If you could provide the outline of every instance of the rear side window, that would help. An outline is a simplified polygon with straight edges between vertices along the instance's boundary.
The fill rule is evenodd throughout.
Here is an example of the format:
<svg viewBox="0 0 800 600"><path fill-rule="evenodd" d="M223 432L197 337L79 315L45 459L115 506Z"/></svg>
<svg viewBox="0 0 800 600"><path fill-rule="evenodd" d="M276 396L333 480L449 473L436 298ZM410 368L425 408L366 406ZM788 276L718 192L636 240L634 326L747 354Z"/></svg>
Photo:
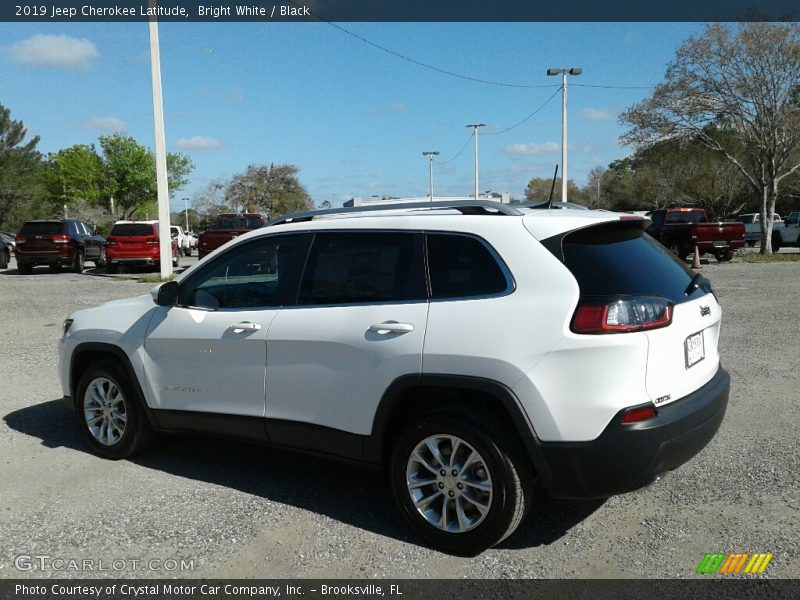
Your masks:
<svg viewBox="0 0 800 600"><path fill-rule="evenodd" d="M677 304L706 295L711 290L696 288L688 295L684 293L695 275L669 251L641 230L639 226L622 223L612 223L592 227L574 232L565 236L562 243L563 261L575 277L581 290L581 296L642 295L659 295Z"/></svg>
<svg viewBox="0 0 800 600"><path fill-rule="evenodd" d="M483 242L475 238L463 235L443 234L428 234L427 240L431 295L434 299L471 297L493 295L504 293L509 287L510 283L496 259Z"/></svg>
<svg viewBox="0 0 800 600"><path fill-rule="evenodd" d="M130 223L126 224L115 224L112 229L110 235L115 236L151 236L155 235L154 228L152 224L145 224Z"/></svg>
<svg viewBox="0 0 800 600"><path fill-rule="evenodd" d="M212 229L254 229L259 228L263 225L259 218L242 216L233 216L229 217L219 217Z"/></svg>
<svg viewBox="0 0 800 600"><path fill-rule="evenodd" d="M45 235L60 234L63 230L63 226L62 222L54 221L52 222L29 222L24 224L20 230L20 234L25 235Z"/></svg>
<svg viewBox="0 0 800 600"><path fill-rule="evenodd" d="M685 223L699 223L706 222L706 217L703 211L672 211L667 213L665 222L668 224Z"/></svg>
<svg viewBox="0 0 800 600"><path fill-rule="evenodd" d="M347 232L339 233L319 234L315 236L302 281L298 303L308 305L326 305L410 301L427 299L422 252L422 235L417 233L388 232L382 233Z"/></svg>

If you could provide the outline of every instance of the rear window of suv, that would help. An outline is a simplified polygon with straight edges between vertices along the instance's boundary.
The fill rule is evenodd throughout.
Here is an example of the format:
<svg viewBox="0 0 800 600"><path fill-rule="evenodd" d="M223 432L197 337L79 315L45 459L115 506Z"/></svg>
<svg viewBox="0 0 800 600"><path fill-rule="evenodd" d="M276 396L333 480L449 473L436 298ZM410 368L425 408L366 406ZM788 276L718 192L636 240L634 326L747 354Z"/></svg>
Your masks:
<svg viewBox="0 0 800 600"><path fill-rule="evenodd" d="M260 219L253 217L236 216L234 217L219 217L211 229L256 229L262 227L262 222Z"/></svg>
<svg viewBox="0 0 800 600"><path fill-rule="evenodd" d="M663 246L641 230L639 224L611 223L576 231L565 236L562 243L563 261L577 280L582 296L643 295L659 295L677 304L701 297L711 291L708 285L693 289L687 296L685 292L695 274Z"/></svg>
<svg viewBox="0 0 800 600"><path fill-rule="evenodd" d="M154 227L150 224L141 224L131 223L129 224L115 224L112 229L110 235L115 236L154 236Z"/></svg>
<svg viewBox="0 0 800 600"><path fill-rule="evenodd" d="M20 230L20 234L25 235L49 235L62 233L63 229L63 223L58 221L53 221L51 222L29 222L24 224Z"/></svg>

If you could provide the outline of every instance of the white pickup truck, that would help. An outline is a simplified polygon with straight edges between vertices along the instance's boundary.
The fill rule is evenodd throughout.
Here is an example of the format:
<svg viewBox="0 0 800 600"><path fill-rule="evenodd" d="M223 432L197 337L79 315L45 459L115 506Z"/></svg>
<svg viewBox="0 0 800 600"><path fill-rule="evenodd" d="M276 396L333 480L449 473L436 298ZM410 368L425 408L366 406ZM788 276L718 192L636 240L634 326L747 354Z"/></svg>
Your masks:
<svg viewBox="0 0 800 600"><path fill-rule="evenodd" d="M782 247L800 247L800 211L794 211L789 214L784 223L783 227L773 230L772 241L772 248L773 252L777 252Z"/></svg>
<svg viewBox="0 0 800 600"><path fill-rule="evenodd" d="M760 213L750 213L740 215L737 220L743 223L745 227L745 241L748 246L752 247L761 240L761 230ZM779 215L775 212L773 224L773 232L778 230L784 227L784 222Z"/></svg>
<svg viewBox="0 0 800 600"><path fill-rule="evenodd" d="M186 256L191 256L191 243L190 236L184 232L181 226L172 225L170 228L172 238L177 240L179 252Z"/></svg>

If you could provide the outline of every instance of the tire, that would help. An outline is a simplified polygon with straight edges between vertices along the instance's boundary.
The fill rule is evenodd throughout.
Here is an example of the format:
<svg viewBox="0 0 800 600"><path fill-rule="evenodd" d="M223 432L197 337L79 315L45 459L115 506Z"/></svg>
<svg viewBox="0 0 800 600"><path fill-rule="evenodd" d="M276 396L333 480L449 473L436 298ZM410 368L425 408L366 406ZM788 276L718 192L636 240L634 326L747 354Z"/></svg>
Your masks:
<svg viewBox="0 0 800 600"><path fill-rule="evenodd" d="M114 263L108 262L107 261L106 268L106 272L109 274L116 274L118 271L118 265Z"/></svg>
<svg viewBox="0 0 800 600"><path fill-rule="evenodd" d="M734 250L728 250L724 252L716 254L715 256L718 262L722 262L731 261L734 256Z"/></svg>
<svg viewBox="0 0 800 600"><path fill-rule="evenodd" d="M772 237L772 245L771 243L773 253L778 253L782 245L782 239L779 233L774 233Z"/></svg>
<svg viewBox="0 0 800 600"><path fill-rule="evenodd" d="M187 257L191 256L191 248L184 248L183 251L183 255Z"/></svg>
<svg viewBox="0 0 800 600"><path fill-rule="evenodd" d="M61 265L58 263L54 263L49 265L49 268L50 272L56 274L61 272Z"/></svg>
<svg viewBox="0 0 800 600"><path fill-rule="evenodd" d="M456 407L423 414L405 428L396 439L391 460L391 482L394 495L401 512L413 530L433 547L459 556L473 556L495 545L513 533L521 522L531 503L533 480L533 468L520 445L516 433L487 413L465 408L460 410ZM409 480L431 480L429 485L409 486ZM438 448L441 461L436 458L429 443ZM453 464L453 448L460 463ZM427 507L425 515L418 506Z"/></svg>
<svg viewBox="0 0 800 600"><path fill-rule="evenodd" d="M119 459L130 457L142 451L152 444L154 433L141 407L139 396L133 384L118 363L110 360L101 360L91 365L80 379L76 391L76 412L80 421L84 437L95 453L104 458Z"/></svg>
<svg viewBox="0 0 800 600"><path fill-rule="evenodd" d="M7 248L3 247L2 251L0 251L0 268L4 269L7 268L10 261L10 254Z"/></svg>
<svg viewBox="0 0 800 600"><path fill-rule="evenodd" d="M100 251L100 255L98 257L94 262L96 267L102 268L107 266L107 253L105 247L101 247Z"/></svg>
<svg viewBox="0 0 800 600"><path fill-rule="evenodd" d="M180 252L178 251L175 256L172 260L172 266L177 269L180 265Z"/></svg>
<svg viewBox="0 0 800 600"><path fill-rule="evenodd" d="M748 247L752 247L751 248L755 246L756 242L755 240L751 240L753 241L748 241L746 242Z"/></svg>
<svg viewBox="0 0 800 600"><path fill-rule="evenodd" d="M84 250L79 248L76 251L74 259L72 265L72 271L75 273L83 273L85 266L85 255Z"/></svg>
<svg viewBox="0 0 800 600"><path fill-rule="evenodd" d="M17 267L18 273L22 275L28 275L32 274L33 268L33 264L24 262L18 262Z"/></svg>

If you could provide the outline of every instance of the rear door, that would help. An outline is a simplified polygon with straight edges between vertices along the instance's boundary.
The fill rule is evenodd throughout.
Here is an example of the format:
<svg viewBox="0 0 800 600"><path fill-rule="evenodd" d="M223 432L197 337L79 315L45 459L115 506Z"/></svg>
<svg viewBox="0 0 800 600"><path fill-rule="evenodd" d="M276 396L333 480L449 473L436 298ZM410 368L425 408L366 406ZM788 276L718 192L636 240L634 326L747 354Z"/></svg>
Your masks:
<svg viewBox="0 0 800 600"><path fill-rule="evenodd" d="M113 226L110 236L114 243L115 257L120 258L140 258L148 256L153 252L153 247L158 247L157 235L152 224L148 223L118 223Z"/></svg>
<svg viewBox="0 0 800 600"><path fill-rule="evenodd" d="M35 221L24 224L19 234L25 238L25 240L22 245L25 253L30 253L33 255L58 254L59 247L54 240L54 236L62 236L64 233L64 226L62 222L58 221Z"/></svg>
<svg viewBox="0 0 800 600"><path fill-rule="evenodd" d="M270 439L308 448L307 440L284 440L274 419L317 425L363 435L370 433L378 404L388 386L399 376L420 374L428 308L423 255L423 235L415 232L321 232L315 235L301 284L297 306L282 310L275 318L268 333L266 414Z"/></svg>

